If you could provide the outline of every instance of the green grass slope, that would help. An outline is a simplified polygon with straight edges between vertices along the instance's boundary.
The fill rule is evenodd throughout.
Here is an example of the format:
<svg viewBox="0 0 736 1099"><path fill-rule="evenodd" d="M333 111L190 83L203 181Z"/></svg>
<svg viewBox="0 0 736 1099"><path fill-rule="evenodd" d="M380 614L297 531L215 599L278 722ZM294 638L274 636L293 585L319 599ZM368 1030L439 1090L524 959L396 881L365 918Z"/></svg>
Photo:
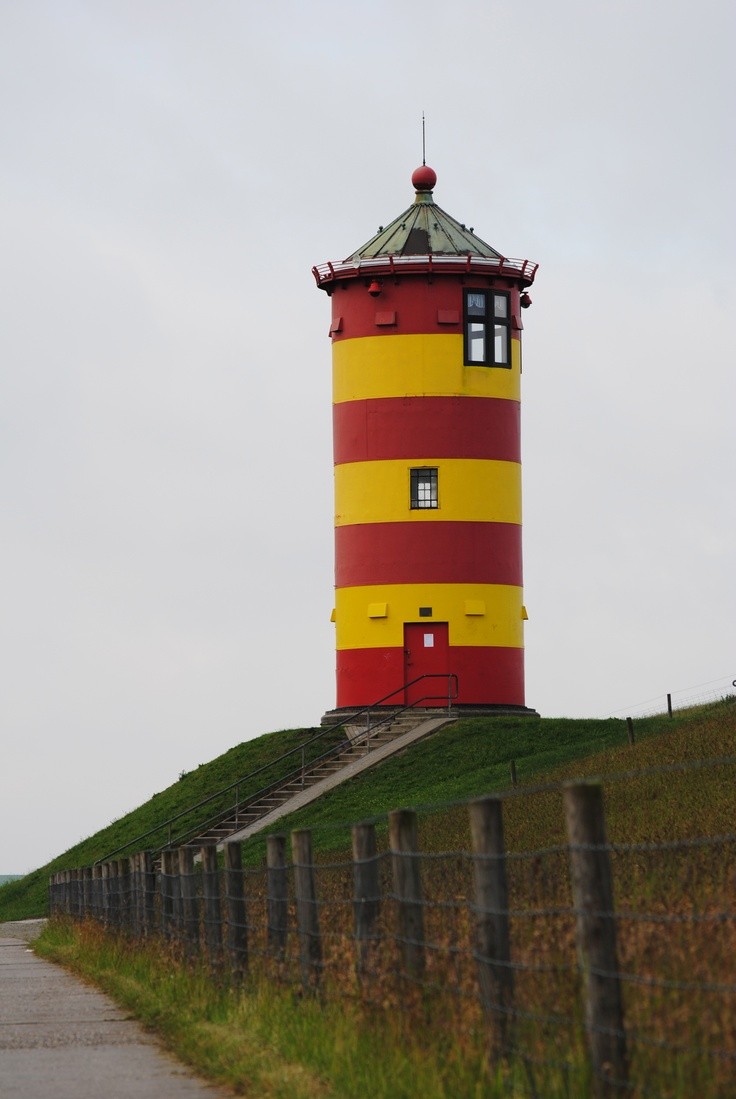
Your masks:
<svg viewBox="0 0 736 1099"><path fill-rule="evenodd" d="M173 785L155 794L144 804L74 846L45 865L18 880L0 886L0 921L34 917L46 914L48 878L54 872L88 865L151 830L159 829L131 851L160 846L167 842L168 829L160 827L164 821L186 810L240 778L262 767L267 768L240 792L243 797L276 779L283 773L284 763L268 766L280 756L312 739L317 729L296 729L269 733L235 747L210 762L186 773ZM178 823L177 828L183 829L207 820L219 803L215 802L186 814ZM221 800L223 805L232 803L232 794Z"/></svg>
<svg viewBox="0 0 736 1099"><path fill-rule="evenodd" d="M318 801L279 822L279 831L299 827L315 827L316 848L325 851L345 848L345 823L378 816L400 806L430 806L505 789L510 786L510 762L514 759L520 784L532 782L575 761L627 743L625 721L497 717L464 719L328 793ZM271 733L238 746L192 772L139 807L20 880L0 886L0 920L29 918L46 913L48 876L55 871L88 865L204 798L309 739L315 731L302 729ZM702 719L700 712L686 712L669 719L665 714L635 722L637 739L683 730ZM249 862L261 859L265 842L256 836L247 846ZM165 844L167 832L163 828L131 850ZM278 775L284 764L267 769L251 787L257 789ZM213 805L188 814L184 823L191 824L207 819Z"/></svg>
<svg viewBox="0 0 736 1099"><path fill-rule="evenodd" d="M411 807L426 810L423 816L435 818L436 824L424 833L425 849L450 849L459 841L450 822L457 818L467 821L466 808L453 815L447 803L464 802L472 797L508 790L511 786L510 765L514 760L519 787L559 781L572 775L586 775L649 766L672 754L667 746L673 746L673 759L698 758L698 753L718 755L736 751L736 708L732 699L673 715L659 715L635 721L636 748L629 747L625 720L610 719L520 718L476 718L462 720L322 796L317 802L279 820L274 830L312 828L315 852L345 852L351 845L347 826L355 821L382 817L394 808ZM246 860L253 865L265 858L265 836L255 836L246 843ZM694 735L704 724L717 730L710 739ZM447 813L431 814L432 808L446 806Z"/></svg>

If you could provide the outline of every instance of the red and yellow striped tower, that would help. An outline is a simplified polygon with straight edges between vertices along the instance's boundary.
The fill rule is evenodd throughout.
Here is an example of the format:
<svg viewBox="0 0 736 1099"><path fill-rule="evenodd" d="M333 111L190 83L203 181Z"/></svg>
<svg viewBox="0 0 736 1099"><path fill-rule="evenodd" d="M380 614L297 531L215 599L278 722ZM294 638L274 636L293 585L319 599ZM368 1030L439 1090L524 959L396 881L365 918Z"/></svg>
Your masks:
<svg viewBox="0 0 736 1099"><path fill-rule="evenodd" d="M504 257L434 203L435 171L423 164L411 177L417 195L409 208L344 261L314 267L316 282L332 298L335 493L337 710L370 706L395 691L385 705L423 701L435 707L427 695L446 693L446 684L420 676L456 674L460 708L526 711L524 696L520 431L521 315L538 265Z"/></svg>

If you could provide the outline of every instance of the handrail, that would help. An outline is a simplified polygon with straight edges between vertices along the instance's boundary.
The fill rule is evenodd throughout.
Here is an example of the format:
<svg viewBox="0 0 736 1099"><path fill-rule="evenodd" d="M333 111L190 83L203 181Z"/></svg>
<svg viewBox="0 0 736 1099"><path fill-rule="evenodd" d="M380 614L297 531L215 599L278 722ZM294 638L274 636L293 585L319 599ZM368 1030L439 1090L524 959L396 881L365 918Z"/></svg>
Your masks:
<svg viewBox="0 0 736 1099"><path fill-rule="evenodd" d="M516 259L502 256L494 257L477 255L472 253L438 254L399 255L383 255L339 262L328 262L314 266L312 270L317 286L321 287L338 279L377 275L395 275L403 272L418 273L460 273L474 271L481 273L495 273L520 279L527 285L532 285L539 265L535 261Z"/></svg>
<svg viewBox="0 0 736 1099"><path fill-rule="evenodd" d="M237 802L228 809L209 818L181 834L173 842L170 833L167 843L155 852L157 854L166 847L184 844L194 835L200 835L223 820L234 811L236 818L252 805L257 803L269 793L276 790L297 777L301 777L303 782L306 775L316 768L319 764L343 751L347 747L363 744L368 741L380 726L393 721L401 714L423 703L448 699L448 713L451 713L451 699L457 697L457 677L452 672L447 676L443 673L428 673L413 680L412 684L424 678L440 677L455 681L456 694L423 696L414 702L394 710L389 714L381 715L379 719L367 725L365 731L353 739L343 740L329 748L325 752L311 760L308 765L304 764L248 797L245 802ZM332 726L333 730L345 724L352 724L357 713L338 726ZM220 793L227 792L228 787Z"/></svg>
<svg viewBox="0 0 736 1099"><path fill-rule="evenodd" d="M393 715L382 715L382 720L373 726L367 725L366 734L351 743L358 743L388 718L433 699L446 700L449 714L452 700L458 696L458 677L453 673L426 673L404 684L375 702L354 712L339 723L326 726L308 740L194 804L176 814L124 844L112 850L95 861L94 865L104 862L123 851L160 832L168 827L169 840L165 846L171 845L171 825L248 781L299 752L302 758L302 764L295 773L305 770L305 749L319 740L355 722L356 718L368 715L376 707L382 705L396 695L424 679L439 678L448 680L447 694L442 696L426 696L397 710ZM310 767L319 762L332 750L308 762ZM295 771L277 781L276 785L281 785L290 779ZM193 830L202 831L213 818L209 818L204 824L197 825ZM261 796L274 788L273 784L257 792ZM334 749L343 749L346 742L342 740ZM239 808L236 794L236 813ZM219 813L216 819L224 819ZM251 797L246 804L253 803Z"/></svg>

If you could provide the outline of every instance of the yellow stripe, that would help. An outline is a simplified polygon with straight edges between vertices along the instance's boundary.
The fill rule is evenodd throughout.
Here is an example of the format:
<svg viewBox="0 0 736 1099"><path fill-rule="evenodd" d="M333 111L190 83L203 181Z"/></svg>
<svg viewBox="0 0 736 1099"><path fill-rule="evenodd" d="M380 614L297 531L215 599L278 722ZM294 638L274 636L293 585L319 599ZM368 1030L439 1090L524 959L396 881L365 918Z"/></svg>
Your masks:
<svg viewBox="0 0 736 1099"><path fill-rule="evenodd" d="M523 647L522 588L508 585L429 584L425 585L379 585L338 589L336 593L336 618L337 650L346 649L402 646L405 622L449 622L449 642L450 646ZM485 615L466 614L466 601L485 603ZM379 601L386 603L386 617L371 617L369 611ZM432 608L432 619L419 619L419 606Z"/></svg>
<svg viewBox="0 0 736 1099"><path fill-rule="evenodd" d="M521 465L514 462L473 459L438 459L429 458L415 461L397 460L346 463L335 466L335 526L363 523L413 521L423 522L442 521L464 521L521 523ZM412 467L436 467L438 471L438 509L410 509L410 471Z"/></svg>
<svg viewBox="0 0 736 1099"><path fill-rule="evenodd" d="M517 339L511 339L512 355L512 368L471 366L463 366L463 336L456 334L404 335L365 337L339 341L333 345L333 403L372 398L411 396L472 396L501 398L518 401L520 397L520 345Z"/></svg>

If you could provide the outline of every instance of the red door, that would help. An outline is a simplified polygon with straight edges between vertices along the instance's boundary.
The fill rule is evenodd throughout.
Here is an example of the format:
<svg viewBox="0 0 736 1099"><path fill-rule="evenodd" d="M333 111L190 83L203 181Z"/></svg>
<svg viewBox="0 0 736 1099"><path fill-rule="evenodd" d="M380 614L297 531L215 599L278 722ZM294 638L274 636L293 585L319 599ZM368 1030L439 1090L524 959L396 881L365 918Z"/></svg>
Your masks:
<svg viewBox="0 0 736 1099"><path fill-rule="evenodd" d="M449 660L448 623L409 623L404 626L404 680L407 684L423 675L438 674L445 676L449 673ZM405 704L414 704L424 700L421 704L433 707L442 705L442 699L446 700L448 687L447 679L423 679L406 688ZM430 699L425 696L436 696Z"/></svg>

